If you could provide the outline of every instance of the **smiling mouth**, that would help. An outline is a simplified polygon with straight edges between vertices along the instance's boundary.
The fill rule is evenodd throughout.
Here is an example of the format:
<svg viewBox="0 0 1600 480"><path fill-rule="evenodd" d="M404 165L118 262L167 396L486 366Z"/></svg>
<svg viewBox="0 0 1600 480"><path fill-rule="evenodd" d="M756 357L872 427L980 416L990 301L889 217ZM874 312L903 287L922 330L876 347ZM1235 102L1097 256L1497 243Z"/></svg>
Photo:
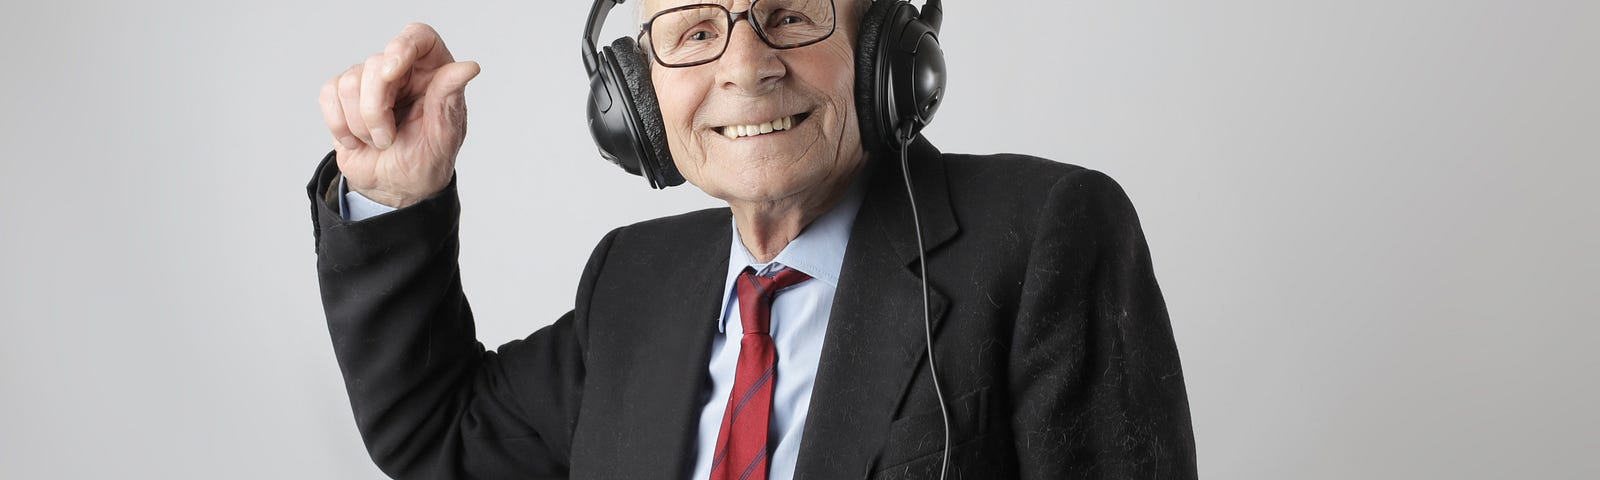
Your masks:
<svg viewBox="0 0 1600 480"><path fill-rule="evenodd" d="M812 112L805 112L799 114L783 117L759 124L745 125L733 125L714 128L719 133L730 139L758 136L791 129L800 124L810 116Z"/></svg>

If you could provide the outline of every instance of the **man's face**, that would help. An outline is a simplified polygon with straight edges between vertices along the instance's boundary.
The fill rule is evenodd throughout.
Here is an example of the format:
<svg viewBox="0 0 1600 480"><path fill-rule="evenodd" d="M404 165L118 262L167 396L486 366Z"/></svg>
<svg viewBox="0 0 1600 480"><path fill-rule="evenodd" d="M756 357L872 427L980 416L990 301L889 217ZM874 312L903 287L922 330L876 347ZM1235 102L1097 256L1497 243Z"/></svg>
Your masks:
<svg viewBox="0 0 1600 480"><path fill-rule="evenodd" d="M853 99L855 31L860 20L845 0L837 9L837 26L832 35L817 44L783 50L773 49L761 40L746 21L740 21L730 33L729 44L719 60L692 67L668 68L652 63L651 72L674 161L684 178L710 195L731 202L773 202L846 184L864 158ZM758 135L729 138L740 125L757 125L786 119L794 124L791 129ZM687 0L652 0L644 3L646 15L675 6L699 2ZM722 5L735 12L749 9L749 0L722 1Z"/></svg>

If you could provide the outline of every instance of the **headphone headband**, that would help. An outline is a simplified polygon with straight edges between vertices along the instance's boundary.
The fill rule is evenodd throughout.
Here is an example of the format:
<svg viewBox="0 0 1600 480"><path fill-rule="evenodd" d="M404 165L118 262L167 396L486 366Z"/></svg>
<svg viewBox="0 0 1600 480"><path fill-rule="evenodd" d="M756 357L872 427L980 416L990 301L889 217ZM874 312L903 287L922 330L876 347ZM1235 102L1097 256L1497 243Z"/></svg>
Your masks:
<svg viewBox="0 0 1600 480"><path fill-rule="evenodd" d="M591 8L584 32L581 49L586 72L592 75L598 70L598 55L596 39L600 35L604 20L615 6L624 2L626 0L596 0Z"/></svg>
<svg viewBox="0 0 1600 480"><path fill-rule="evenodd" d="M922 22L927 25L936 33L940 30L942 23L942 5L940 0L928 0L923 6L919 18Z"/></svg>

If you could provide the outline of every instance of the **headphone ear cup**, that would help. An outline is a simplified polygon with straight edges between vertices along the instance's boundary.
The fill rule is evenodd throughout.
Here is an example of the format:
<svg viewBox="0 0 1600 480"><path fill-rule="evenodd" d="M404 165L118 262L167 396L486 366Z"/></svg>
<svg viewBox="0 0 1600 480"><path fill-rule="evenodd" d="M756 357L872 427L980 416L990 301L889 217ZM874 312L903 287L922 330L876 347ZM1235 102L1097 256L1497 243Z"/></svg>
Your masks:
<svg viewBox="0 0 1600 480"><path fill-rule="evenodd" d="M889 113L880 110L879 103L880 97L886 94L886 72L879 72L888 66L881 64L880 54L886 47L884 43L888 33L884 31L893 11L899 4L898 0L884 1L874 1L863 18L858 33L855 66L856 70L855 89L856 108L862 143L869 152L880 153L889 150L886 144L887 132L882 131L882 118Z"/></svg>
<svg viewBox="0 0 1600 480"><path fill-rule="evenodd" d="M621 37L611 44L617 64L632 100L631 106L645 138L637 139L642 142L647 156L643 161L651 165L641 165L641 173L647 176L654 174L659 174L659 188L681 185L684 181L671 156L656 94L651 81L648 60L631 37ZM658 183L656 179L651 179L652 184Z"/></svg>

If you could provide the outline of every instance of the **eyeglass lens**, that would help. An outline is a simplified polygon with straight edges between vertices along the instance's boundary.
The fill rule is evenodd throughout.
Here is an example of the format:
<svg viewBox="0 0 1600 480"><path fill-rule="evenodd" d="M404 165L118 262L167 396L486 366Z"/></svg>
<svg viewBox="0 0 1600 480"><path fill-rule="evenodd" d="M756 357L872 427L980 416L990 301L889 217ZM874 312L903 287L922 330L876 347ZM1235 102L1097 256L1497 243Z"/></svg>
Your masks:
<svg viewBox="0 0 1600 480"><path fill-rule="evenodd" d="M728 43L733 22L730 14L725 7L715 4L699 4L669 9L657 14L649 23L649 41L656 58L667 66L687 66L708 62L721 56ZM835 14L832 0L760 0L752 4L748 14L757 26L757 34L770 46L777 49L795 48L817 42L831 34L835 23Z"/></svg>

